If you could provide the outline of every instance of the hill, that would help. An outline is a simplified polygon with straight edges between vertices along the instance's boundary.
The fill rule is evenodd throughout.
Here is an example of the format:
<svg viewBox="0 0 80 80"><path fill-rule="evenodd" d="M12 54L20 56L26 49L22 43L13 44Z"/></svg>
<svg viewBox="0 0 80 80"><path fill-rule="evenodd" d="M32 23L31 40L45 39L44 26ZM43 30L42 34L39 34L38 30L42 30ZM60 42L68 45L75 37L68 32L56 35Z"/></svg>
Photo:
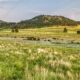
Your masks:
<svg viewBox="0 0 80 80"><path fill-rule="evenodd" d="M10 28L15 26L15 23L17 27L22 28L36 28L37 26L37 28L41 27L50 26L55 26L53 25L58 26L75 26L80 24L80 22L78 21L73 20L62 16L58 16L44 15L41 15L37 16L31 19L18 22L17 25L14 21L13 23L11 22L7 22L0 20L0 28Z"/></svg>
<svg viewBox="0 0 80 80"><path fill-rule="evenodd" d="M41 15L37 16L29 20L25 20L18 23L18 25L22 27L22 28L31 27L37 27L50 26L56 25L57 26L73 26L77 25L77 22L71 19L61 16L57 16L45 15Z"/></svg>
<svg viewBox="0 0 80 80"><path fill-rule="evenodd" d="M12 22L8 22L0 20L0 29L9 28L11 28L14 23L15 25L14 21L12 24Z"/></svg>

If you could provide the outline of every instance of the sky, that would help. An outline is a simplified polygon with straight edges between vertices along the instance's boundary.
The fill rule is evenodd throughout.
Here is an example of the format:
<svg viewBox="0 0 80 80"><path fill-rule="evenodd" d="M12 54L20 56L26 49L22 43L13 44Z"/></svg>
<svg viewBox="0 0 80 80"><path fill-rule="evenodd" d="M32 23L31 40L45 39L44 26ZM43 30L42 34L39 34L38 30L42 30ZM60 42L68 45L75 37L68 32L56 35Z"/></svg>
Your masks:
<svg viewBox="0 0 80 80"><path fill-rule="evenodd" d="M0 20L2 20L10 22L20 22L18 21L29 19L39 15L58 15L67 17L75 20L80 21L80 0L0 0Z"/></svg>

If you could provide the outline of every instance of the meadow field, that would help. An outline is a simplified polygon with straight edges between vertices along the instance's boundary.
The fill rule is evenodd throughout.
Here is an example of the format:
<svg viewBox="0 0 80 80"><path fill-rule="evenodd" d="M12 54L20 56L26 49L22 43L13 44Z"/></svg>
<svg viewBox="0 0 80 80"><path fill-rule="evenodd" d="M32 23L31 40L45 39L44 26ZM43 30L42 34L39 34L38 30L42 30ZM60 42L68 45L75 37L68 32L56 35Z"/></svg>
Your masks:
<svg viewBox="0 0 80 80"><path fill-rule="evenodd" d="M80 26L76 26L78 27L70 27L72 28L67 27L68 31L67 33L64 33L63 30L64 27L50 27L30 29L20 29L18 33L12 33L10 29L4 29L0 31L0 80L80 80L80 43L71 43L72 44L66 43L67 44L63 43L51 43L44 41L29 41L22 39L30 36L39 37L41 39L53 38L57 38L59 40L63 39L64 40L72 40L77 41L79 42L80 38L80 34L77 34L76 31L80 29ZM13 40L12 38L13 36ZM19 38L21 39L18 39Z"/></svg>
<svg viewBox="0 0 80 80"><path fill-rule="evenodd" d="M72 27L68 26L63 27L65 26L52 26L50 27L36 28L20 29L19 28L19 33L13 33L12 34L11 29L0 29L0 37L19 37L17 38L21 37L24 38L30 36L42 38L52 38L65 39L78 40L80 40L80 36L78 33L77 35L77 30L80 30L80 26L70 26ZM66 27L68 31L69 32L65 33L63 31L65 27Z"/></svg>

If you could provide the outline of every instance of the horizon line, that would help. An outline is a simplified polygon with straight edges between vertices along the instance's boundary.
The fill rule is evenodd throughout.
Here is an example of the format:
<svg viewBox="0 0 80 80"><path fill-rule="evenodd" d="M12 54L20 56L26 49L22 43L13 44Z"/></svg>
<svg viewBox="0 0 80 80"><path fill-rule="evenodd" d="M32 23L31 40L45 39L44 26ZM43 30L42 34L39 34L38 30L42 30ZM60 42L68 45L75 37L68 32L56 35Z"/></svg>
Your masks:
<svg viewBox="0 0 80 80"><path fill-rule="evenodd" d="M61 16L75 21L80 21L80 20L73 19L69 17L61 15L52 15L40 14L42 15L37 15L30 18L18 20L17 21L15 20L16 21L11 21L0 19L0 21L9 22L13 23L17 23L22 21L29 20L36 17L44 15L45 16Z"/></svg>

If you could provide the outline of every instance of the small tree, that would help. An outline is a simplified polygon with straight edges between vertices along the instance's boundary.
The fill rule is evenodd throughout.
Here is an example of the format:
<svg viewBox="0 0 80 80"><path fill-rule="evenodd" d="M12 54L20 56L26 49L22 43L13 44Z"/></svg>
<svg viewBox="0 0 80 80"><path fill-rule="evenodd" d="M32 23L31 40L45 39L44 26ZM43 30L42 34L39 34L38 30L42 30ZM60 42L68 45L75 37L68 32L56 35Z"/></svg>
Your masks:
<svg viewBox="0 0 80 80"><path fill-rule="evenodd" d="M18 28L15 28L15 32L18 33L19 32Z"/></svg>
<svg viewBox="0 0 80 80"><path fill-rule="evenodd" d="M14 32L18 33L19 31L17 25L18 24L14 24L12 27L12 31L10 32Z"/></svg>
<svg viewBox="0 0 80 80"><path fill-rule="evenodd" d="M68 29L67 31L67 27L66 29L65 27L63 32L67 33Z"/></svg>
<svg viewBox="0 0 80 80"><path fill-rule="evenodd" d="M80 30L79 31L78 29L77 34L80 34Z"/></svg>
<svg viewBox="0 0 80 80"><path fill-rule="evenodd" d="M15 32L13 28L11 31L11 32Z"/></svg>

